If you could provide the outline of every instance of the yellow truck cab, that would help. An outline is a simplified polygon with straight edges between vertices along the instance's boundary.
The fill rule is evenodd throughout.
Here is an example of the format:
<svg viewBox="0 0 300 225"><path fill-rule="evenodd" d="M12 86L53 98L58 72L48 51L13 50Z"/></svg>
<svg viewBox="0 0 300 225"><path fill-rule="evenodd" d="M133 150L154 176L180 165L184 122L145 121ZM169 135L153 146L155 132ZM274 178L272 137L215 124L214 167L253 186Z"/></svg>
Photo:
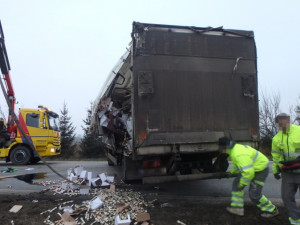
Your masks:
<svg viewBox="0 0 300 225"><path fill-rule="evenodd" d="M58 114L42 106L39 106L38 109L31 109L23 108L19 109L19 121L27 136L34 146L38 154L30 148L30 146L19 130L15 124L13 131L6 134L6 141L2 142L0 146L0 157L19 165L38 162L40 160L39 156L52 156L59 155L61 151L60 140L61 139L58 124Z"/></svg>

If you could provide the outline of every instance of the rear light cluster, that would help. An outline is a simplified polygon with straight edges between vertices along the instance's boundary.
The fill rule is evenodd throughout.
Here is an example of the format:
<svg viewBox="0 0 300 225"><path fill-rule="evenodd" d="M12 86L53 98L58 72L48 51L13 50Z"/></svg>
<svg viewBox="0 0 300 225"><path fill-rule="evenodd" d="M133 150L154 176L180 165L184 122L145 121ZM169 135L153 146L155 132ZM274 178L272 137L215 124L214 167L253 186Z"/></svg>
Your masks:
<svg viewBox="0 0 300 225"><path fill-rule="evenodd" d="M150 160L148 161L143 161L143 168L151 168L160 167L162 164L161 160Z"/></svg>

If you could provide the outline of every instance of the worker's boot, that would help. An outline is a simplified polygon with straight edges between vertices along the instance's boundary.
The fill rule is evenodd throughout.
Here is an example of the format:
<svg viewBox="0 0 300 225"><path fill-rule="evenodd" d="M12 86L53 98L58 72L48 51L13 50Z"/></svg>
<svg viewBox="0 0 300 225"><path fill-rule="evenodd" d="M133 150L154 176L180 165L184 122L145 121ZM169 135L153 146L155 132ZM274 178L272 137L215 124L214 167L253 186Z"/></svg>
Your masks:
<svg viewBox="0 0 300 225"><path fill-rule="evenodd" d="M240 216L244 216L244 208L240 207L227 207L226 209L229 213Z"/></svg>
<svg viewBox="0 0 300 225"><path fill-rule="evenodd" d="M263 212L261 215L262 217L267 218L271 218L277 216L279 213L278 208L277 210L277 206L273 211L274 212Z"/></svg>

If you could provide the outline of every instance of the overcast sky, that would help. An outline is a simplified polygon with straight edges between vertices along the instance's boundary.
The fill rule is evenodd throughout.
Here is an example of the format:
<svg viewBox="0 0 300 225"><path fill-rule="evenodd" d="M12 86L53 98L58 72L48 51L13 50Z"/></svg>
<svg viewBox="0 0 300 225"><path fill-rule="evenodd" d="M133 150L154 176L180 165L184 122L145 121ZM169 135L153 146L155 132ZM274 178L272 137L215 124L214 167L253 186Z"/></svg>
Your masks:
<svg viewBox="0 0 300 225"><path fill-rule="evenodd" d="M98 94L106 77L124 52L130 41L130 35L133 21L151 23L205 27L209 26L216 27L222 26L228 29L254 30L257 48L259 91L268 94L280 92L283 111L297 103L300 92L299 84L300 46L300 31L299 27L300 17L300 1L296 0L275 1L239 0L206 0L137 0L133 1L117 0L111 1L89 0L0 0L0 17L4 31L7 49L11 67L11 75L18 103L15 108L35 108L39 105L44 105L59 113L65 100L78 134L82 134L81 124L86 115L90 102L94 100ZM1 93L0 104L3 111L8 111Z"/></svg>

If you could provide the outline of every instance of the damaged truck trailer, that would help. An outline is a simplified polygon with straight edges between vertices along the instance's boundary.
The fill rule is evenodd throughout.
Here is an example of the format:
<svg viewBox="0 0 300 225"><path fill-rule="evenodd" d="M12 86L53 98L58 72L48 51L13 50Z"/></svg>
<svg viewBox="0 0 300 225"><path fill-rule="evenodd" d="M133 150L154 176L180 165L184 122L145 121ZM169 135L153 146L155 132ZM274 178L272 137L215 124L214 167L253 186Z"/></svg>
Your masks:
<svg viewBox="0 0 300 225"><path fill-rule="evenodd" d="M224 163L220 166L213 163L218 154L218 138L227 136L242 144L256 145L258 137L258 105L257 82L257 61L254 35L252 31L233 30L207 27L207 28L150 24L133 22L132 41L130 46L109 75L95 102L93 112L91 127L92 132L97 132L106 148L109 165L122 165L123 180L130 180L143 179L144 183L151 183L168 181L196 179L200 177L210 178L212 174L226 171L228 164Z"/></svg>

